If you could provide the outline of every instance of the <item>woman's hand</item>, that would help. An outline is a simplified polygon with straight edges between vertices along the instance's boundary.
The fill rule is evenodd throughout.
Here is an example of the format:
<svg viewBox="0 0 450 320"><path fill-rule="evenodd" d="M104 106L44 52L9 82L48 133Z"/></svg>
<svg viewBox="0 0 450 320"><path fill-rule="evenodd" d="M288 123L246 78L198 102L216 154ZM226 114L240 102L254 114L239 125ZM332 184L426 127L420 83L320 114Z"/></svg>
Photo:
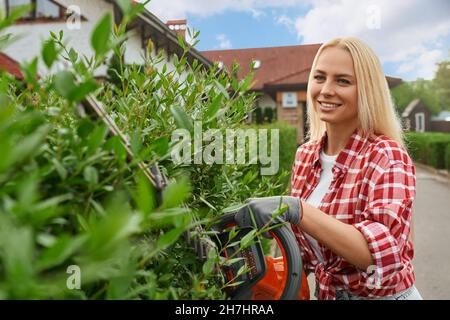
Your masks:
<svg viewBox="0 0 450 320"><path fill-rule="evenodd" d="M272 196L274 197L252 198L246 199L246 205L241 208L234 218L240 227L244 227L253 226L251 215L253 212L257 228L261 228L268 225L284 222L289 222L298 225L301 220L302 214L300 199L296 197L288 196ZM287 210L273 219L271 215L281 209L282 205L287 205Z"/></svg>

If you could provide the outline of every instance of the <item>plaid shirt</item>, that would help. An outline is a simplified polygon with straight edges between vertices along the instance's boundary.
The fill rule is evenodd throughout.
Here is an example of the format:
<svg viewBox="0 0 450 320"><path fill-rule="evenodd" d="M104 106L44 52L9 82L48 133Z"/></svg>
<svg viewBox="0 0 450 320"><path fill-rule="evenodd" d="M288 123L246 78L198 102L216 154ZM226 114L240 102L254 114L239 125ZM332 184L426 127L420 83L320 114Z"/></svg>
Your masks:
<svg viewBox="0 0 450 320"><path fill-rule="evenodd" d="M301 248L304 267L307 273L314 272L319 286L319 299L335 299L337 289L344 290L354 295L369 297L389 296L404 290L413 285L415 279L412 262L414 251L410 236L412 212L412 204L415 197L415 168L407 152L399 144L385 136L366 133L357 128L350 138L346 146L338 155L333 170L333 180L318 209L343 222L352 225L364 235L375 265L367 270L359 269L319 243L324 262L319 262L302 230L296 226L292 227ZM319 182L321 170L320 153L326 139L326 134L318 141L311 141L300 146L297 151L291 178L291 195L306 200Z"/></svg>

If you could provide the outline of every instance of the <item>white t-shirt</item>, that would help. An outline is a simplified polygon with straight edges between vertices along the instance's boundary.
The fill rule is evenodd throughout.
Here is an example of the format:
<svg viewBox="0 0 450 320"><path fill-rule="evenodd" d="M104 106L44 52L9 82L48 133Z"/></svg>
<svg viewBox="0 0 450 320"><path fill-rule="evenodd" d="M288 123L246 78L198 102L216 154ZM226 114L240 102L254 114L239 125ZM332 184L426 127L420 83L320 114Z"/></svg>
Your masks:
<svg viewBox="0 0 450 320"><path fill-rule="evenodd" d="M305 202L317 208L319 207L323 199L329 188L333 178L332 168L334 167L336 161L337 155L333 156L326 155L322 149L320 156L320 160L322 169L321 174L318 185L313 191ZM309 242L312 249L320 262L324 260L320 250L318 242L312 237L305 233L305 237Z"/></svg>

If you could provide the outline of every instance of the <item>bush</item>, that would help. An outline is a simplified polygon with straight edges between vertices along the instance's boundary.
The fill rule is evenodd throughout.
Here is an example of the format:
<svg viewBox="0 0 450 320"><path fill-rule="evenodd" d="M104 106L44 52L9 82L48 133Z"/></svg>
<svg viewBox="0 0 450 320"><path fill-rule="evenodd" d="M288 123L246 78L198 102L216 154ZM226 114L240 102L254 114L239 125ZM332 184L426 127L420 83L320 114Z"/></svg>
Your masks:
<svg viewBox="0 0 450 320"><path fill-rule="evenodd" d="M448 156L446 155L447 149L450 144L450 134L445 133L425 132L427 133L409 132L405 134L406 144L413 160L432 166L438 169L443 169L448 168Z"/></svg>
<svg viewBox="0 0 450 320"><path fill-rule="evenodd" d="M286 122L279 121L271 124L257 125L250 126L253 128L258 129L269 129L269 131L275 129L279 130L279 171L282 176L283 174L283 188L285 193L288 185L293 164L296 152L298 146L297 141L297 128L290 125Z"/></svg>
<svg viewBox="0 0 450 320"><path fill-rule="evenodd" d="M194 120L201 120L203 129L216 129L223 133L228 128L239 128L253 105L254 95L246 94L250 76L239 83L216 68L204 69L196 61L189 65L185 55L172 59L176 69L156 68L162 57L147 58L143 66L122 66L126 25L119 25L112 34L112 16L104 16L91 38L96 57L81 57L73 50L65 46L62 32L58 35L53 33L43 46L42 55L23 65L28 91L16 90L22 85L8 75L0 73L0 140L0 298L5 299L212 299L223 298L224 277L213 267L223 262L213 249L205 261L198 259L182 235L193 228L201 218L206 226L228 206L241 203L248 197L281 193L279 176L261 177L252 165L176 165L169 158L172 149L171 134L177 128L191 129ZM117 137L108 135L108 129L100 122L79 114L81 100L91 93L104 103L108 113L129 138L134 158L150 163L159 162L171 181L163 196L163 203L157 206L155 190L138 169L137 161L128 162L125 150ZM117 57L113 83L97 83L93 75L113 51ZM70 68L45 77L36 77L37 63L41 58L49 69L56 61L64 59L70 62ZM182 81L180 75L186 70L190 74ZM80 273L81 283L74 278L78 269ZM128 15L123 21L131 20L132 12Z"/></svg>
<svg viewBox="0 0 450 320"><path fill-rule="evenodd" d="M448 144L447 145L445 151L445 167L449 172L450 170L450 143Z"/></svg>

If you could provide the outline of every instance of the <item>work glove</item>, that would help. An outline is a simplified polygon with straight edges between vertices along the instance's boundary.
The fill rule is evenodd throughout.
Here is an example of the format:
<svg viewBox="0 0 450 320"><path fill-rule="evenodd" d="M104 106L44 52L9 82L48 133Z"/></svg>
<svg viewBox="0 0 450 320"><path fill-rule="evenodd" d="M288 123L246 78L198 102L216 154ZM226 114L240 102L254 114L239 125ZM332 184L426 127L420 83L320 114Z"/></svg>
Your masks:
<svg viewBox="0 0 450 320"><path fill-rule="evenodd" d="M263 226L267 226L268 222L272 220L272 214L279 211L284 203L289 208L283 213L277 216L268 226L284 222L289 222L298 226L302 216L300 199L292 196L272 196L274 197L252 198L247 199L244 206L240 208L235 217L235 221L241 228L246 227L255 227L251 215L252 211L256 223L256 227L260 230ZM271 237L266 234L263 235L266 237Z"/></svg>

